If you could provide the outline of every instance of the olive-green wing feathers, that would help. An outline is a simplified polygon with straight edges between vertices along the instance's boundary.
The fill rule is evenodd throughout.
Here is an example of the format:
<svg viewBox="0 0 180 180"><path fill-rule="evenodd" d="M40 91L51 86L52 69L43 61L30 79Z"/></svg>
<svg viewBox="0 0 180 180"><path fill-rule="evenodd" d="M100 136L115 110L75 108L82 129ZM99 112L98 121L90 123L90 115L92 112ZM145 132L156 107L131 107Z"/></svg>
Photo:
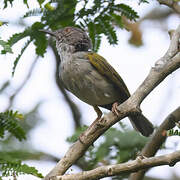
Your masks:
<svg viewBox="0 0 180 180"><path fill-rule="evenodd" d="M130 94L124 82L117 72L114 69L104 58L99 55L95 53L91 53L90 51L87 56L90 62L100 73L108 78L118 89L120 94L123 98L125 101L130 95ZM135 128L136 129L141 132L141 134L145 136L149 136L153 131L153 126L149 120L144 116L140 113L134 116L130 116L130 119L132 123ZM112 107L113 102L112 104L105 105L101 105L101 106L110 110ZM122 103L122 101L119 102Z"/></svg>
<svg viewBox="0 0 180 180"><path fill-rule="evenodd" d="M124 82L120 76L110 64L101 56L96 53L89 52L87 56L90 62L100 73L108 78L115 86L119 88L119 90L122 95L126 95L127 97L127 99L130 95L130 94Z"/></svg>

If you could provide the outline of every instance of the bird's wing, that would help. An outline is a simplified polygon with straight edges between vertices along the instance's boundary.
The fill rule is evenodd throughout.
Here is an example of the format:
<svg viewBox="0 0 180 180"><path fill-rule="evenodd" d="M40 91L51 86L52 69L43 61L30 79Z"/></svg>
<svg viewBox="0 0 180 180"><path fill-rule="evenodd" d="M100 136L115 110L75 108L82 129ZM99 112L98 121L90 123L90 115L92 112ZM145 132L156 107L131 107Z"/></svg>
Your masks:
<svg viewBox="0 0 180 180"><path fill-rule="evenodd" d="M120 76L110 64L101 56L96 53L90 52L87 55L87 56L90 62L102 75L106 76L106 78L108 78L115 86L119 88L120 94L124 95L125 97L126 95L126 100L130 95L130 94L124 82Z"/></svg>

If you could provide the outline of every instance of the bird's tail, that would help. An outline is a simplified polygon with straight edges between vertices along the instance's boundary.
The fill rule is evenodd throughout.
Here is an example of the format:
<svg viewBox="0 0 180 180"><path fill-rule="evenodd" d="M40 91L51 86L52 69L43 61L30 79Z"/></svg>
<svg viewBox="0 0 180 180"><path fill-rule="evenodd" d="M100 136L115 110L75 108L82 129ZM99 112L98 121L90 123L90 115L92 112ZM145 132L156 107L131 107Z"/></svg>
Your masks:
<svg viewBox="0 0 180 180"><path fill-rule="evenodd" d="M152 134L154 129L152 124L143 114L139 113L139 114L131 116L129 118L134 128L142 134L143 136L147 136L147 137L151 134Z"/></svg>

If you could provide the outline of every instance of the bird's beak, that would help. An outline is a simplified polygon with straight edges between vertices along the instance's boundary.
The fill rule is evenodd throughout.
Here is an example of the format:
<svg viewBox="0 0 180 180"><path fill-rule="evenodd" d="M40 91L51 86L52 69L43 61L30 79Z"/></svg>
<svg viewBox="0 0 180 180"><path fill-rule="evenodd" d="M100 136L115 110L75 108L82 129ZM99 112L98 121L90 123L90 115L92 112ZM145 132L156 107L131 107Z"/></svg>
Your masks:
<svg viewBox="0 0 180 180"><path fill-rule="evenodd" d="M49 31L50 30L39 29L39 31L50 35L56 37L56 36L55 32Z"/></svg>

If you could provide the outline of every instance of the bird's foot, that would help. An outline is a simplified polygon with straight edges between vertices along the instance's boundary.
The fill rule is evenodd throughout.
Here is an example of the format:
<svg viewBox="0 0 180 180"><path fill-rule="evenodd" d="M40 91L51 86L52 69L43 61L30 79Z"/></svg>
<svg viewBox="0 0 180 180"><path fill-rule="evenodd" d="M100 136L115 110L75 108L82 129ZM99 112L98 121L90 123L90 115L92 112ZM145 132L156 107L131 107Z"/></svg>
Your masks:
<svg viewBox="0 0 180 180"><path fill-rule="evenodd" d="M84 134L83 133L81 134L80 135L78 139L79 140L81 144L85 144L84 139L83 141L84 137L83 138Z"/></svg>
<svg viewBox="0 0 180 180"><path fill-rule="evenodd" d="M113 110L111 110L113 114L115 114L117 117L119 114L119 110L117 108L119 104L120 103L116 102L114 104L113 102L112 109Z"/></svg>
<svg viewBox="0 0 180 180"><path fill-rule="evenodd" d="M141 154L138 154L136 158L137 161L140 162L144 159L148 158L147 157Z"/></svg>
<svg viewBox="0 0 180 180"><path fill-rule="evenodd" d="M95 131L96 129L97 128L102 124L97 122L101 119L102 115L102 113L98 106L93 106L93 107L97 114L97 117L89 127L90 128L92 128L96 123L96 128L93 128ZM85 140L84 142L85 136L83 132L79 137L79 141L83 144L85 144Z"/></svg>
<svg viewBox="0 0 180 180"><path fill-rule="evenodd" d="M93 122L95 122L101 118L102 114L102 112L97 105L95 106L93 106L93 107L97 114L97 117L95 121Z"/></svg>
<svg viewBox="0 0 180 180"><path fill-rule="evenodd" d="M93 128L93 131L91 131L91 135L94 131L98 130L96 129L98 128L103 125L100 124L102 123L97 122L101 119L101 117L97 117L94 121L88 128L89 129ZM82 144L86 144L85 141L86 137L87 138L84 132L80 134L78 140L79 138L79 140Z"/></svg>

